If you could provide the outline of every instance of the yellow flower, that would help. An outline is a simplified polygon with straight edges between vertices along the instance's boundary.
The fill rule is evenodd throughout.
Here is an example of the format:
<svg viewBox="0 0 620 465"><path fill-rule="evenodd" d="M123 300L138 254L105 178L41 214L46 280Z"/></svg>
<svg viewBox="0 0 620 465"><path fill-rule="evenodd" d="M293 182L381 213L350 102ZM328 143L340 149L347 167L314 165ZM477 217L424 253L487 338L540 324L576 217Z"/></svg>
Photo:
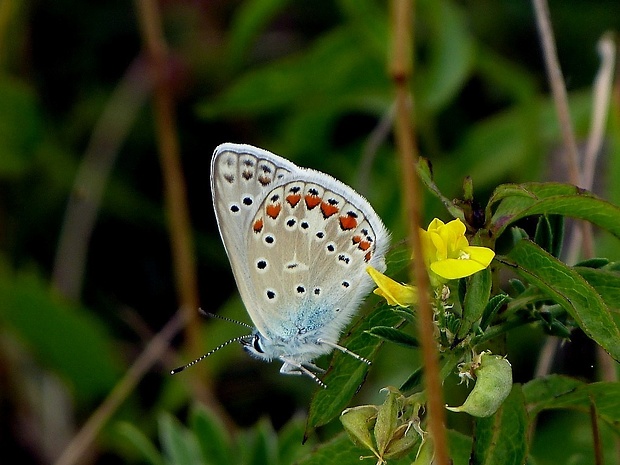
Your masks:
<svg viewBox="0 0 620 465"><path fill-rule="evenodd" d="M421 231L421 238L423 247L425 263L433 285L437 285L448 280L462 278L471 275L488 267L495 255L494 251L486 247L470 246L465 235L465 226L458 218L446 224L435 218L429 225L427 231Z"/></svg>
<svg viewBox="0 0 620 465"><path fill-rule="evenodd" d="M416 304L418 300L417 288L413 286L399 283L381 273L369 265L366 270L371 277L375 282L377 284L378 288L374 290L374 293L385 298L388 304L393 306L396 305L403 307L407 307L413 304Z"/></svg>

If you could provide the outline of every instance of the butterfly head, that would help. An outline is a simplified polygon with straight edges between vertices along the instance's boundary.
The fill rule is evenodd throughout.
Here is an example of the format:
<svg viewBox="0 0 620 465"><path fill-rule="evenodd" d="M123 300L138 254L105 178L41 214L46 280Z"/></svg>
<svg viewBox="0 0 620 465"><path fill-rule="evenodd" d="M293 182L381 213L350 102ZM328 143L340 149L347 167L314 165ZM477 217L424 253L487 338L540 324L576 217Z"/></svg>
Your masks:
<svg viewBox="0 0 620 465"><path fill-rule="evenodd" d="M256 329L252 333L239 341L241 344L244 350L254 357L266 361L270 361L274 358L273 347L267 339Z"/></svg>

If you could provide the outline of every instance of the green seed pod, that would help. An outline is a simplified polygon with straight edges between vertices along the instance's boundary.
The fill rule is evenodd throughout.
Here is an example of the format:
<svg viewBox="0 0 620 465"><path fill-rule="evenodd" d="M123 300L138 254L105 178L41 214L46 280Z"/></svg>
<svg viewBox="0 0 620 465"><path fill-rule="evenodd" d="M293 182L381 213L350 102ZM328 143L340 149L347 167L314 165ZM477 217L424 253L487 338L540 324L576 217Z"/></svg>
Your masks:
<svg viewBox="0 0 620 465"><path fill-rule="evenodd" d="M377 407L373 405L365 405L347 409L342 412L340 419L345 429L354 443L359 446L374 451L375 448L371 432L371 430L374 425L377 415Z"/></svg>
<svg viewBox="0 0 620 465"><path fill-rule="evenodd" d="M402 424L395 430L392 438L387 447L383 458L387 459L394 458L399 458L410 452L421 440L421 436L413 426L409 424Z"/></svg>
<svg viewBox="0 0 620 465"><path fill-rule="evenodd" d="M428 465L432 464L434 456L434 443L433 438L427 435L420 446L416 457L414 461L411 465Z"/></svg>
<svg viewBox="0 0 620 465"><path fill-rule="evenodd" d="M374 434L378 452L382 456L384 453L389 442L391 441L398 422L398 410L397 397L399 394L397 390L388 388L385 388L381 391L387 391L387 396L385 402L379 407L376 421L374 429Z"/></svg>
<svg viewBox="0 0 620 465"><path fill-rule="evenodd" d="M480 355L480 364L474 371L476 378L476 384L462 406L458 407L445 407L455 412L465 412L476 417L488 417L494 414L509 394L512 388L512 371L510 363L504 358L500 356L484 353Z"/></svg>

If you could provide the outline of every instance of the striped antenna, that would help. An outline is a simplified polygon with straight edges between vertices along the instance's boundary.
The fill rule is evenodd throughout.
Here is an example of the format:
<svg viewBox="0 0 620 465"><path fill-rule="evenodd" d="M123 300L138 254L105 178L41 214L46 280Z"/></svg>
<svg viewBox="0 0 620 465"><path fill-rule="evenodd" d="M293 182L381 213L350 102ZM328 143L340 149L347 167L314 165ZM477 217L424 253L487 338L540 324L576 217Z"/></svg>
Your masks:
<svg viewBox="0 0 620 465"><path fill-rule="evenodd" d="M240 336L229 340L220 345L198 358L191 362L187 364L171 370L170 374L173 375L178 373L190 367L203 360L214 353L226 346L234 342L237 342L251 337L251 335L243 335L245 336Z"/></svg>
<svg viewBox="0 0 620 465"><path fill-rule="evenodd" d="M199 308L199 311L203 316L211 318L215 318L226 321L234 323L248 328L253 329L253 327L241 321L222 316L214 314L210 312L207 312L201 308Z"/></svg>

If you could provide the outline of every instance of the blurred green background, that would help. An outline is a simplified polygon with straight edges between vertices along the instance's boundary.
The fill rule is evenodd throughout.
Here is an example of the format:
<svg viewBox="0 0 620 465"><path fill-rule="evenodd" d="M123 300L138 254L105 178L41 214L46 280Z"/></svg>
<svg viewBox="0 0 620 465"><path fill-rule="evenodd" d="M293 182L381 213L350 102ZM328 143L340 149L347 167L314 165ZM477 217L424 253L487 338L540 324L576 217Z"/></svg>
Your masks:
<svg viewBox="0 0 620 465"><path fill-rule="evenodd" d="M154 334L173 316L178 306L152 102L152 84L140 35L136 1L0 0L0 463L51 463L117 383ZM208 167L213 148L225 141L255 144L300 164L330 173L367 196L398 242L404 237L398 183L400 171L389 126L394 90L387 70L391 29L389 3L380 0L286 1L171 0L158 2L170 55L168 74L174 93L177 130L195 248L202 308L250 322L241 304L217 230L211 204ZM460 196L463 176L472 176L476 197L483 204L498 183L543 180L567 180L559 155L561 142L554 107L549 92L531 3L527 1L416 1L414 77L415 115L420 153L432 161L437 184L447 197ZM199 389L213 391L216 402L237 427L249 427L266 417L276 430L296 416L302 418L315 386L309 379L279 376L279 364L264 364L251 359L235 344L202 363L203 386L190 388L190 372L171 377L168 370L201 354L185 352L180 335L166 357L148 371L113 415L81 463L142 463L139 455L125 441L117 426L123 420L157 443L157 421L165 411L184 421ZM603 34L620 28L620 3L616 0L552 0L549 5L578 141L584 145L590 125L591 86L599 66L597 43ZM578 441L566 449L557 438L578 435L579 422L553 419L541 422L543 442L533 444L540 463L593 463ZM610 201L619 203L619 94L616 84L595 190ZM405 350L385 346L356 402L377 401L379 387L399 384L416 363ZM530 380L544 335L523 330L523 336L510 341L516 381ZM563 350L554 371L595 379L591 345L577 336ZM246 330L222 321L204 321L204 352ZM78 200L100 189L103 195L92 211L79 210L71 223L66 214L71 194ZM437 201L425 198L425 217L449 219ZM601 237L596 253L618 260L617 246ZM447 399L457 403L465 391L458 387L446 392ZM450 425L467 431L466 419L449 415ZM64 233L69 235L64 249L60 244Z"/></svg>

